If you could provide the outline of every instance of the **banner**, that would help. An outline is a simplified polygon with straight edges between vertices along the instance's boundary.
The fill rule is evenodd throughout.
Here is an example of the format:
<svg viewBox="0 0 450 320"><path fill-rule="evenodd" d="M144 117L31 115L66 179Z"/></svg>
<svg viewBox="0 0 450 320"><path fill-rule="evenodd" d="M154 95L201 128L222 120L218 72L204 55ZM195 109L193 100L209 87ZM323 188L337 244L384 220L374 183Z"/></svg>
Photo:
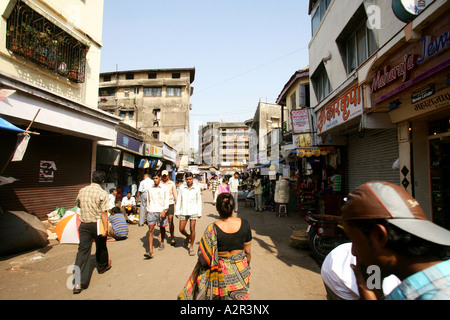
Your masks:
<svg viewBox="0 0 450 320"><path fill-rule="evenodd" d="M13 162L17 162L22 161L23 157L25 153L30 139L30 135L26 133L22 134L19 134L15 152L11 161Z"/></svg>

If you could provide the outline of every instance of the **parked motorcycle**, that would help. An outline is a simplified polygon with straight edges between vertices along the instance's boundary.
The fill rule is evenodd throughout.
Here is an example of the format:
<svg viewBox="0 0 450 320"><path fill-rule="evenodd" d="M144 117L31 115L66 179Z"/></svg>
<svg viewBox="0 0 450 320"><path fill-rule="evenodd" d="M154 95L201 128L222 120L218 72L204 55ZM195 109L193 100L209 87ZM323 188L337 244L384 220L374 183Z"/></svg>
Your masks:
<svg viewBox="0 0 450 320"><path fill-rule="evenodd" d="M333 249L342 244L350 241L343 228L342 223L342 217L329 215L316 215L308 213L305 218L308 225L306 232L308 236L309 245L313 255L318 261L322 262L325 258Z"/></svg>

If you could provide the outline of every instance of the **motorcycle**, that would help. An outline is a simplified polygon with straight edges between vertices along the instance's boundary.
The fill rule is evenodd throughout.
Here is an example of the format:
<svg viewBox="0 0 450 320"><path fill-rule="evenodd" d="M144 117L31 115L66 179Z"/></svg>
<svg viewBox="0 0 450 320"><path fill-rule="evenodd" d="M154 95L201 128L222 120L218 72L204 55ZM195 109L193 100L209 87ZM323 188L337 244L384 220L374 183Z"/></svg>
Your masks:
<svg viewBox="0 0 450 320"><path fill-rule="evenodd" d="M342 217L329 215L316 215L309 212L304 219L308 223L307 232L309 245L313 255L318 261L322 262L329 253L335 248L340 245L351 241L350 240L343 229L342 222Z"/></svg>

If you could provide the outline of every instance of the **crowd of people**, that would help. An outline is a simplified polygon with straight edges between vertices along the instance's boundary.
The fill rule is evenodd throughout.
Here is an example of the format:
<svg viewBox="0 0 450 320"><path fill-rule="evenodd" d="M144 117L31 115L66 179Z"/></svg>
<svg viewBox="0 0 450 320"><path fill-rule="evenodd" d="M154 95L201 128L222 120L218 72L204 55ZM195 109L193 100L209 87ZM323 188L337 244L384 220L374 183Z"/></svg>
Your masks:
<svg viewBox="0 0 450 320"><path fill-rule="evenodd" d="M450 299L450 262L449 258L450 232L428 220L418 202L402 187L385 182L370 182L360 186L349 194L347 202L341 209L345 230L351 240L351 244L342 245L331 252L322 266L322 275L328 299L345 300L359 299L436 300ZM178 297L181 300L195 300L234 299L245 300L249 299L252 232L248 221L236 217L233 213L238 211L238 198L234 192L239 185L238 174L229 185L227 179L219 183L211 183L219 219L208 226L202 235L197 253L198 261L192 273ZM98 272L102 274L111 268L107 246L108 224L110 220L113 231L112 236L117 240L126 238L127 231L123 226L126 221L127 212L133 212L133 203L129 197L124 209L117 207L110 208L108 194L100 187L104 182L105 173L97 171L93 174L92 184L80 190L76 204L81 208L79 233L80 241L75 262L80 271L80 277L74 277L75 285L73 291L75 295L85 289L89 276L89 258L92 242L96 242L96 256ZM139 189L140 195L146 198L143 211L149 230L149 251L145 253L146 258L153 259L153 236L156 225L161 229L161 243L164 244L165 230L174 216L180 220L179 230L185 237L184 245L189 248L189 254L194 256L195 224L202 215L201 189L193 183L193 174L185 173L184 183L177 185L168 178L168 172L153 172L151 181L146 176ZM190 234L185 230L189 220ZM253 186L259 187L256 176ZM174 245L173 230L170 243ZM369 269L376 273L370 277ZM122 225L116 231L115 225Z"/></svg>
<svg viewBox="0 0 450 320"><path fill-rule="evenodd" d="M190 256L195 256L194 246L196 234L196 223L202 216L202 194L199 186L194 183L194 175L188 171L184 176L184 182L176 184L170 180L169 173L165 170L161 172L156 171L150 176L146 174L139 187L137 196L141 201L141 207L139 211L139 222L135 221L137 213L137 202L130 192L122 199L120 207L116 204L117 190L111 188L109 196L101 187L105 179L105 173L101 171L94 172L91 185L80 190L76 204L81 208L80 219L80 242L75 264L80 270L80 276L74 278L73 294L77 294L86 289L89 278L89 256L93 240L96 244L96 256L98 273L103 273L111 269L111 262L106 245L107 241L126 240L128 235L128 224L148 225L148 250L144 255L148 260L154 257L153 243L155 227L160 227L160 251L165 249L166 228L169 228L171 245L175 245L174 232L174 215L179 221L179 231L185 238L183 245L188 249ZM250 276L249 268L251 256L250 248L252 239L251 229L247 221L233 216L233 212L238 210L237 200L232 193L227 191L215 198L216 206L220 219L208 227L202 237L198 251L198 263L178 299L248 299ZM214 270L218 278L206 270ZM189 221L189 234L186 227Z"/></svg>

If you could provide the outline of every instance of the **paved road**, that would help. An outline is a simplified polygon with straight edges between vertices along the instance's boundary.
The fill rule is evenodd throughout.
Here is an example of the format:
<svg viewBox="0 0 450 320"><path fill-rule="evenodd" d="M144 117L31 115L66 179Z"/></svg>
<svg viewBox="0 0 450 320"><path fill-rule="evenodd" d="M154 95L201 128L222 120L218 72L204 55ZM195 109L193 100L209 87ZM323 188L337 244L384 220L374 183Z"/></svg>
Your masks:
<svg viewBox="0 0 450 320"><path fill-rule="evenodd" d="M174 300L182 289L196 263L196 257L191 257L182 245L184 239L176 228L175 234L177 242L175 248L167 244L162 252L155 248L153 260L146 260L143 255L148 248L147 233L148 228L131 225L129 239L119 242L109 242L108 247L112 261L112 269L101 276L93 270L89 288L78 295L73 295L67 284L70 274L66 271L74 262L77 249L77 245L61 245L55 240L51 240L49 245L44 248L14 256L0 257L0 299L11 299L15 300L40 299L82 300L89 299L126 300L130 299L161 300ZM252 227L254 239L252 245L252 272L250 300L325 300L325 293L320 274L320 269L316 262L309 256L309 252L295 249L289 246L289 238L292 232L292 227L304 223L298 214L291 213L288 218L277 218L274 213L255 213L251 208L244 208L244 203L240 202L240 217L247 219ZM203 195L204 205L204 214L197 224L197 243L206 227L219 217L211 202L212 198L209 191L204 191ZM155 239L155 246L158 247L159 241Z"/></svg>

